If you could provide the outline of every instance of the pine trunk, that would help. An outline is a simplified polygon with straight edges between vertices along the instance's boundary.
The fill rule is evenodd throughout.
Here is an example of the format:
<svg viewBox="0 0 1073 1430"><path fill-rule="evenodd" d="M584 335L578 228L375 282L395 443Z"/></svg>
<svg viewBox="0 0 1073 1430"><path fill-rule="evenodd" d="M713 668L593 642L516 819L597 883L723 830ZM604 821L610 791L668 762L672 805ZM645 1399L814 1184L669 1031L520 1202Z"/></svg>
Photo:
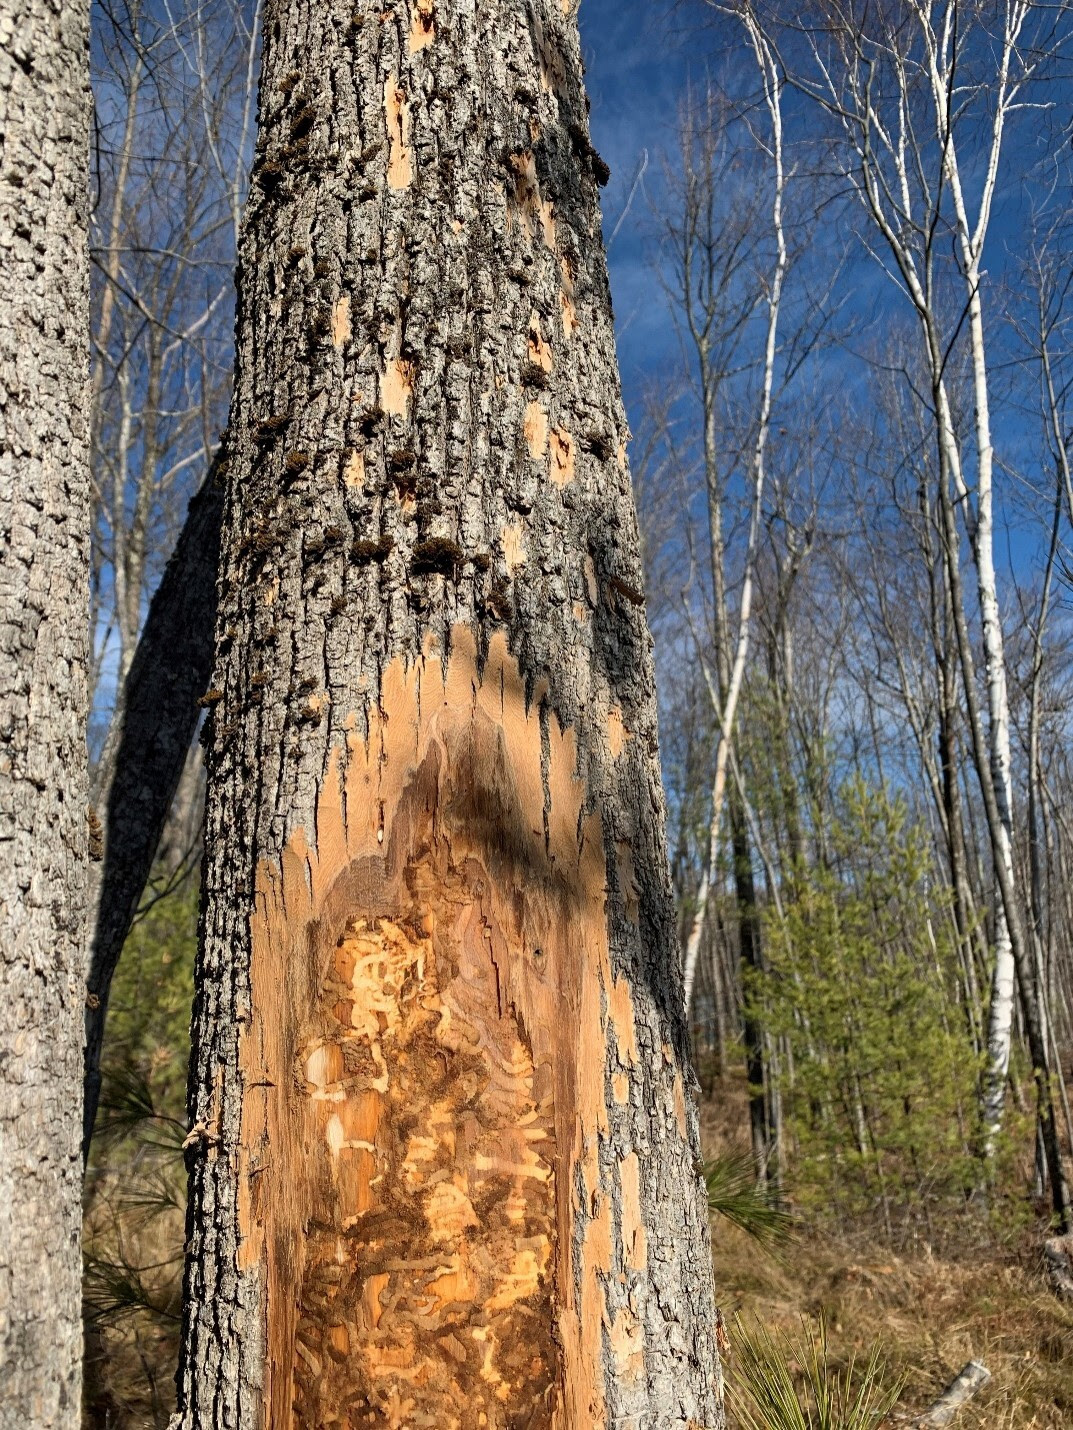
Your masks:
<svg viewBox="0 0 1073 1430"><path fill-rule="evenodd" d="M84 418L88 388L88 0L3 0L0 4L0 851L0 1426L43 1430L80 1424L81 1037L84 989L88 785L86 739L87 699L89 478Z"/></svg>
<svg viewBox="0 0 1073 1430"><path fill-rule="evenodd" d="M735 788L731 793L729 810L740 950L745 999L742 1028L745 1048L752 1146L759 1179L765 1182L777 1176L778 1168L772 1164L773 1142L769 1111L770 1077L765 1069L764 1033L755 1013L756 986L753 980L764 971L761 938L761 921L756 895L752 857L741 796Z"/></svg>
<svg viewBox="0 0 1073 1430"><path fill-rule="evenodd" d="M419 0L380 7L351 0L273 0L266 6L259 142L244 236L210 746L204 902L191 1096L192 1198L179 1424L200 1426L673 1427L722 1425L710 1252L666 848L652 666L596 189L606 171L590 146L574 7L552 0Z"/></svg>

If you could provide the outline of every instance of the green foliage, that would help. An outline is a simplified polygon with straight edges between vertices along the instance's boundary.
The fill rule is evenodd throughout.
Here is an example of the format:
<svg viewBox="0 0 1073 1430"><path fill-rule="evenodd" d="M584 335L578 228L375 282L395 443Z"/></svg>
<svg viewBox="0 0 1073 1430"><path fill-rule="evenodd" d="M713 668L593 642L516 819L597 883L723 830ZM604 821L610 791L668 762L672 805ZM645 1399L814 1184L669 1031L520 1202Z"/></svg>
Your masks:
<svg viewBox="0 0 1073 1430"><path fill-rule="evenodd" d="M104 1078L98 1132L108 1139L125 1136L148 1124L158 1127L184 1125L186 1087L199 888L192 878L165 897L153 902L132 928L117 969L109 1005L103 1069Z"/></svg>
<svg viewBox="0 0 1073 1430"><path fill-rule="evenodd" d="M793 1235L794 1221L790 1213L779 1205L773 1190L758 1181L751 1151L730 1150L705 1163L704 1174L710 1211L727 1219L769 1250L779 1249Z"/></svg>
<svg viewBox="0 0 1073 1430"><path fill-rule="evenodd" d="M841 1372L831 1364L826 1323L822 1317L817 1325L803 1319L799 1338L777 1331L771 1332L758 1321L751 1325L735 1319L727 1398L742 1430L877 1430L899 1399L904 1382L887 1382L879 1342L874 1343L861 1371L854 1357Z"/></svg>
<svg viewBox="0 0 1073 1430"><path fill-rule="evenodd" d="M178 1351L186 1181L182 1150L186 1124L185 1095L197 920L197 885L192 879L150 904L127 939L114 982L105 1037L102 1097L87 1177L84 1228L84 1312L86 1324L85 1424L115 1427L166 1426L170 1412L172 1379Z"/></svg>
<svg viewBox="0 0 1073 1430"><path fill-rule="evenodd" d="M879 1210L890 1235L897 1217L911 1223L940 1198L961 1197L972 1181L971 1159L978 1064L958 996L956 954L946 896L937 892L926 836L908 820L904 803L855 779L838 792L835 823L828 833L832 861L800 878L781 918L771 911L766 920L766 971L750 980L745 993L757 1017L784 1050L781 1084L791 1156L806 1208L852 1216Z"/></svg>

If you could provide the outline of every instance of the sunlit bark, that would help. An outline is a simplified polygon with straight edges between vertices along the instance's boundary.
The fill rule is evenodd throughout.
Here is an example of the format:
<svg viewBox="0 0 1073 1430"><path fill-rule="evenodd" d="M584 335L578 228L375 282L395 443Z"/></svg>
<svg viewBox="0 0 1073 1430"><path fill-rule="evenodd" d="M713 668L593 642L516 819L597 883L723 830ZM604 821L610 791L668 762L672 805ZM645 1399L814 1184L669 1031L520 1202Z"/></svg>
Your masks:
<svg viewBox="0 0 1073 1430"><path fill-rule="evenodd" d="M188 1149L192 1200L179 1422L184 1426L396 1423L467 1427L722 1424L709 1247L660 790L653 675L596 190L607 171L589 142L576 20L557 0L414 0L393 10L320 0L275 0L266 7L259 141L241 255L237 377L229 433L215 673L209 687L207 843Z"/></svg>

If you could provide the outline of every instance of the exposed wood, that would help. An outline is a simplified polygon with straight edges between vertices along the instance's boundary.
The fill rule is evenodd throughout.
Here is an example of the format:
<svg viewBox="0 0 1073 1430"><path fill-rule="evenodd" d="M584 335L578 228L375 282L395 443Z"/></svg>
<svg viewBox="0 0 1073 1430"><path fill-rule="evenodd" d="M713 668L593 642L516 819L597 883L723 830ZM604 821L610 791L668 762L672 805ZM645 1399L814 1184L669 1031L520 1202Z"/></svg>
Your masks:
<svg viewBox="0 0 1073 1430"><path fill-rule="evenodd" d="M600 1338L608 1326L625 1377L640 1375L641 1325L631 1306L606 1293L603 1276L648 1268L637 1153L600 1167L600 1142L608 1133L603 1079L609 1065L627 1076L638 1056L630 984L611 973L604 906L605 875L599 811L586 811L573 734L552 723L542 765L540 717L501 635L495 636L482 672L471 634L459 628L445 670L437 657L389 668L367 738L352 737L346 756L335 760L319 796L313 848L300 830L288 841L280 870L262 869L252 936L251 1013L240 1056L247 1092L240 1157L240 1265L267 1267L270 1424L282 1424L292 1403L300 1424L321 1424L342 1410L375 1424L404 1405L407 1424L449 1424L444 1407L465 1402L474 1423L498 1424L501 1406L516 1424L599 1425L607 1419ZM622 1247L614 1252L609 1237L616 1204Z"/></svg>
<svg viewBox="0 0 1073 1430"><path fill-rule="evenodd" d="M553 0L441 0L390 7L274 0L266 6L258 156L244 236L215 668L210 681L205 882L190 1112L191 1228L178 1423L186 1430L215 1426L589 1427L723 1425L710 1250L665 839L652 663L593 166L576 134L588 135L577 28ZM316 116L294 154L295 113Z"/></svg>

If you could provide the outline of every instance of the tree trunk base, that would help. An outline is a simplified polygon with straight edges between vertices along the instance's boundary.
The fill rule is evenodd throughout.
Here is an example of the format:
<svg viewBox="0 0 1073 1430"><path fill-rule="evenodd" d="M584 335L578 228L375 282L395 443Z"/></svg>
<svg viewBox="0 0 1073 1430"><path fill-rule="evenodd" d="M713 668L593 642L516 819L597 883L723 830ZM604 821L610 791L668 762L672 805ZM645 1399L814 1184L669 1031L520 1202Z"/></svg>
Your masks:
<svg viewBox="0 0 1073 1430"><path fill-rule="evenodd" d="M1073 1236L1051 1238L1046 1242L1044 1248L1044 1262L1049 1284L1054 1294L1064 1301L1073 1303Z"/></svg>

